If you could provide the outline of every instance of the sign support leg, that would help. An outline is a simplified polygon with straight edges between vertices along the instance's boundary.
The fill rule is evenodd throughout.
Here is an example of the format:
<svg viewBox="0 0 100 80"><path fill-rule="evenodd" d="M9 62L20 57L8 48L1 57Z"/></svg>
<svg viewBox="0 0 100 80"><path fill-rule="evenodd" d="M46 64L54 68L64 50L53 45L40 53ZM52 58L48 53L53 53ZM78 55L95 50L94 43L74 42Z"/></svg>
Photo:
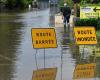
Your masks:
<svg viewBox="0 0 100 80"><path fill-rule="evenodd" d="M93 53L94 51L93 55L94 53L94 59L93 61L95 64L96 60L96 55L95 51L95 47L94 45L94 49Z"/></svg>
<svg viewBox="0 0 100 80"><path fill-rule="evenodd" d="M83 48L82 59L84 59L84 50L85 46L83 44Z"/></svg>
<svg viewBox="0 0 100 80"><path fill-rule="evenodd" d="M44 69L45 67L45 47L44 49Z"/></svg>
<svg viewBox="0 0 100 80"><path fill-rule="evenodd" d="M63 54L61 52L61 80L62 80L63 76L62 78L62 74L63 70L62 72L63 64ZM62 51L62 50L61 49L61 51Z"/></svg>
<svg viewBox="0 0 100 80"><path fill-rule="evenodd" d="M38 71L38 66L37 57L37 53L38 53L36 48L35 60L36 62L36 68Z"/></svg>

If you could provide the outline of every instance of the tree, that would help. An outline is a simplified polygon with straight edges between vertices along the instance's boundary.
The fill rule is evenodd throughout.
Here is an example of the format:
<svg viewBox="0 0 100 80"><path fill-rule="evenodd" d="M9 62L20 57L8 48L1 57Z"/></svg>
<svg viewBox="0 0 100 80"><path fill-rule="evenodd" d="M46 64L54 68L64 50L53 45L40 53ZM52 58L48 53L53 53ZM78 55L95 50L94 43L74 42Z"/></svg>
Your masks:
<svg viewBox="0 0 100 80"><path fill-rule="evenodd" d="M73 0L74 3L78 3L82 0Z"/></svg>
<svg viewBox="0 0 100 80"><path fill-rule="evenodd" d="M71 0L60 0L59 3L60 6L64 6L63 5L65 1L68 5L69 6L72 8L73 6L73 1Z"/></svg>
<svg viewBox="0 0 100 80"><path fill-rule="evenodd" d="M100 3L100 0L92 0L92 4L93 3L97 4Z"/></svg>
<svg viewBox="0 0 100 80"><path fill-rule="evenodd" d="M98 4L100 3L100 0L81 0L81 3L87 2L86 3Z"/></svg>
<svg viewBox="0 0 100 80"><path fill-rule="evenodd" d="M6 5L8 8L12 8L16 6L17 0L8 0L6 1Z"/></svg>
<svg viewBox="0 0 100 80"><path fill-rule="evenodd" d="M32 0L7 0L6 3L7 8L24 8L28 6L28 5L32 3Z"/></svg>

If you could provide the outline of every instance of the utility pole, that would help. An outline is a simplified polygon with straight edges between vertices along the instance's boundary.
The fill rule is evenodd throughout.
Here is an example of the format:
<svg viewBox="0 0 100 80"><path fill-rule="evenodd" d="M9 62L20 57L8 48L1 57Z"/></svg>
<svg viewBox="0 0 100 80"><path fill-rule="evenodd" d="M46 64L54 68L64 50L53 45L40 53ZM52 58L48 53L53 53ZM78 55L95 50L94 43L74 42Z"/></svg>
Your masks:
<svg viewBox="0 0 100 80"><path fill-rule="evenodd" d="M76 7L76 3L74 3L74 16L76 16L77 11Z"/></svg>
<svg viewBox="0 0 100 80"><path fill-rule="evenodd" d="M64 3L66 3L66 0L64 0Z"/></svg>

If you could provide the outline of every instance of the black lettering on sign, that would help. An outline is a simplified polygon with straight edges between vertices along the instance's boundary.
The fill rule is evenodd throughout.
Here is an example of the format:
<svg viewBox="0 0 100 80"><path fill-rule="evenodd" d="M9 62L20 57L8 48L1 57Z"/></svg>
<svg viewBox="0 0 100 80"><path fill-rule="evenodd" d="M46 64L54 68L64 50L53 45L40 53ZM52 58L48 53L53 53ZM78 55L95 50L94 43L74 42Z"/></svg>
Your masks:
<svg viewBox="0 0 100 80"><path fill-rule="evenodd" d="M36 36L39 37L39 33L36 33Z"/></svg>
<svg viewBox="0 0 100 80"><path fill-rule="evenodd" d="M77 31L78 34L92 34L92 31L90 30L80 30L82 31Z"/></svg>
<svg viewBox="0 0 100 80"><path fill-rule="evenodd" d="M43 74L42 73L40 78L44 78L46 76Z"/></svg>
<svg viewBox="0 0 100 80"><path fill-rule="evenodd" d="M50 37L51 35L51 33L47 33L49 34Z"/></svg>
<svg viewBox="0 0 100 80"><path fill-rule="evenodd" d="M38 44L54 44L54 40L36 40L35 43Z"/></svg>
<svg viewBox="0 0 100 80"><path fill-rule="evenodd" d="M43 33L40 33L40 37L42 37Z"/></svg>
<svg viewBox="0 0 100 80"><path fill-rule="evenodd" d="M76 74L76 78L79 78L81 76L77 75Z"/></svg>
<svg viewBox="0 0 100 80"><path fill-rule="evenodd" d="M77 31L78 34L81 34L80 31Z"/></svg>
<svg viewBox="0 0 100 80"><path fill-rule="evenodd" d="M43 41L39 40L39 44L43 43L41 42Z"/></svg>
<svg viewBox="0 0 100 80"><path fill-rule="evenodd" d="M54 44L54 40L51 40L52 44Z"/></svg>
<svg viewBox="0 0 100 80"><path fill-rule="evenodd" d="M81 70L86 70L86 67L81 67Z"/></svg>
<svg viewBox="0 0 100 80"><path fill-rule="evenodd" d="M36 36L39 37L46 37L44 36L49 37L52 36L50 35L52 34L47 32L45 33L36 33Z"/></svg>
<svg viewBox="0 0 100 80"><path fill-rule="evenodd" d="M93 37L93 40L96 41L96 39L97 38Z"/></svg>
<svg viewBox="0 0 100 80"><path fill-rule="evenodd" d="M36 40L36 44L38 44L38 40Z"/></svg>
<svg viewBox="0 0 100 80"><path fill-rule="evenodd" d="M42 40L42 44L46 43L44 42L46 41Z"/></svg>
<svg viewBox="0 0 100 80"><path fill-rule="evenodd" d="M77 38L77 41L96 41L96 38L94 37L81 37Z"/></svg>
<svg viewBox="0 0 100 80"><path fill-rule="evenodd" d="M48 40L45 40L45 44L48 44Z"/></svg>

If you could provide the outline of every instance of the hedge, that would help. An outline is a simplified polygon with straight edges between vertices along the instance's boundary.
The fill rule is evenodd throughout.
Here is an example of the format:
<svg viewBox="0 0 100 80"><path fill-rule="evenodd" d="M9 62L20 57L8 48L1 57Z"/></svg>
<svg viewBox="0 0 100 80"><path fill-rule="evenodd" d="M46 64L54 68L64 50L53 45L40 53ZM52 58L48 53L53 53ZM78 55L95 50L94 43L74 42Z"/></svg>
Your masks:
<svg viewBox="0 0 100 80"><path fill-rule="evenodd" d="M74 20L75 22L75 26L93 26L97 29L95 30L100 30L100 18L96 19L97 18L84 19L75 18Z"/></svg>

